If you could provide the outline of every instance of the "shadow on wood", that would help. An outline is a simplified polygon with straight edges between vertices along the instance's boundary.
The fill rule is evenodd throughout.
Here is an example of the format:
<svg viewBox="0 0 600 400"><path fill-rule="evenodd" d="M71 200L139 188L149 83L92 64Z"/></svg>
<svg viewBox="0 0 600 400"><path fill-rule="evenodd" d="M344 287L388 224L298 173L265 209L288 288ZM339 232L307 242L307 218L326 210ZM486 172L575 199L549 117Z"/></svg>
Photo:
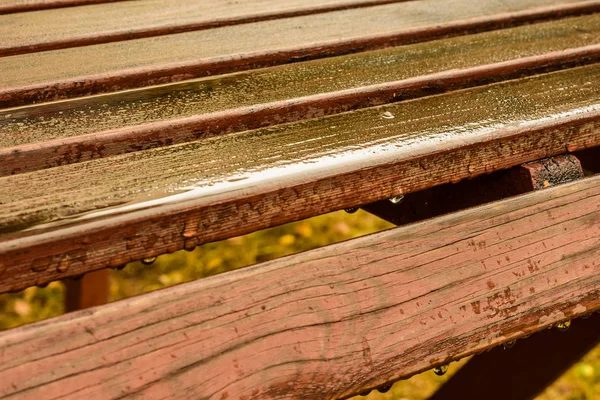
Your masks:
<svg viewBox="0 0 600 400"><path fill-rule="evenodd" d="M471 399L504 400L506 399L517 400L533 399L572 365L600 342L600 315L596 314L587 319L577 319L567 331L562 332L555 328L538 333L525 340L519 340L512 348L505 350L500 346L488 352L474 357L431 397L430 400Z"/></svg>

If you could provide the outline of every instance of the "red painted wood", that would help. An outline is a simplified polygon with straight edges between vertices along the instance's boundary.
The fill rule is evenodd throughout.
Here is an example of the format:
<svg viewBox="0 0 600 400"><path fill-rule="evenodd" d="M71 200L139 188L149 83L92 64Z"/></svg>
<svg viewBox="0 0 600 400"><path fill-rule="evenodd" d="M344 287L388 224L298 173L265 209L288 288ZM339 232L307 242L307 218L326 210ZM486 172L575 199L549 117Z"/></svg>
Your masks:
<svg viewBox="0 0 600 400"><path fill-rule="evenodd" d="M536 161L509 169L452 184L441 185L406 195L400 203L394 204L387 199L361 206L366 211L396 225L402 225L430 218L512 196L583 178L584 174L579 160L574 155L562 155Z"/></svg>
<svg viewBox="0 0 600 400"><path fill-rule="evenodd" d="M472 8L470 2L451 0L443 10L435 1L414 1L370 8L367 21L363 10L346 10L328 14L320 14L323 18L312 16L298 17L173 35L80 47L0 58L0 68L6 71L0 76L0 109L28 104L180 81L211 75L375 49L491 30L572 16L588 14L600 11L600 1L596 0L562 2L541 8L535 1L488 2L477 8ZM304 29L292 37L278 35L283 31L288 32L300 25ZM237 43L233 52L223 44L227 42ZM406 20L398 28L398 18L406 16ZM89 59L102 60L102 63L90 63ZM195 46L200 41L204 46Z"/></svg>
<svg viewBox="0 0 600 400"><path fill-rule="evenodd" d="M576 66L600 62L600 44L581 47L497 63L477 66L460 70L455 69L406 79L327 93L317 93L307 96L240 107L209 113L109 130L4 148L0 148L0 176L28 172L61 165L184 142L233 132L334 114L356 109L384 104L464 88ZM9 114L23 112L27 110L8 110ZM256 88L271 93L273 88Z"/></svg>
<svg viewBox="0 0 600 400"><path fill-rule="evenodd" d="M444 384L429 400L477 400L481 399L492 400L528 400L536 398L548 386L559 377L572 365L577 362L600 342L600 315L596 314L586 319L576 319L567 331L560 331L556 328L540 332L525 340L519 340L510 350L499 347L474 357Z"/></svg>
<svg viewBox="0 0 600 400"><path fill-rule="evenodd" d="M40 397L106 399L136 396L143 398L179 398L334 399L348 396L484 350L600 309L600 175L431 220L395 229L240 270L0 333L0 394L7 398L36 399Z"/></svg>

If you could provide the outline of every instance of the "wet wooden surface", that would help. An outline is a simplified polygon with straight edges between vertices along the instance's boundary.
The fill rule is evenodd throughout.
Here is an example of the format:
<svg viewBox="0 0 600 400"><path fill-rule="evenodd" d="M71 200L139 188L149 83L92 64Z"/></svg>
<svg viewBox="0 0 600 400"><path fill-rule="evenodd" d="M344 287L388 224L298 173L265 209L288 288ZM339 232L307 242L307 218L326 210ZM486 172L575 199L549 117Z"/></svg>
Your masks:
<svg viewBox="0 0 600 400"><path fill-rule="evenodd" d="M600 1L538 0L511 0L483 2L474 7L470 0L418 0L371 7L346 10L169 35L5 57L0 58L0 107L6 107L183 80L213 74L316 58L429 40L436 38L495 29L537 21L600 11Z"/></svg>
<svg viewBox="0 0 600 400"><path fill-rule="evenodd" d="M215 399L238 398L292 399L297 398L334 399L348 396L484 350L600 309L600 177L594 177L431 220L395 229L134 298L0 333L0 392L5 398L35 399L43 395L64 398L120 398L133 395L141 398L188 397Z"/></svg>
<svg viewBox="0 0 600 400"><path fill-rule="evenodd" d="M306 121L211 138L204 140L0 178L0 186L11 189L0 194L0 260L8 260L0 285L1 291L22 289L32 282L51 281L106 267L118 267L128 262L324 213L374 201L452 181L456 181L557 154L598 145L600 141L599 64L553 73ZM59 268L66 258L69 268Z"/></svg>
<svg viewBox="0 0 600 400"><path fill-rule="evenodd" d="M104 4L87 7L76 7L33 13L26 13L0 17L0 56L33 52L134 39L243 23L354 8L405 1L407 0L255 0L251 1L175 0L137 0L135 1L122 1L117 4Z"/></svg>
<svg viewBox="0 0 600 400"><path fill-rule="evenodd" d="M497 348L474 357L464 366L428 400L482 399L491 400L529 400L535 398L572 366L600 343L600 315L595 314L573 321L567 332L557 329L547 330L538 333L526 340L519 340L510 349Z"/></svg>
<svg viewBox="0 0 600 400"><path fill-rule="evenodd" d="M126 0L3 0L0 4L0 15L4 14L50 9L57 8L70 7L93 4L106 3L110 3L120 1L128 1Z"/></svg>
<svg viewBox="0 0 600 400"><path fill-rule="evenodd" d="M154 147L188 141L214 135L331 114L503 79L593 62L600 59L600 14L585 16L382 50L238 73L152 88L61 102L29 106L0 111L0 175L19 173Z"/></svg>

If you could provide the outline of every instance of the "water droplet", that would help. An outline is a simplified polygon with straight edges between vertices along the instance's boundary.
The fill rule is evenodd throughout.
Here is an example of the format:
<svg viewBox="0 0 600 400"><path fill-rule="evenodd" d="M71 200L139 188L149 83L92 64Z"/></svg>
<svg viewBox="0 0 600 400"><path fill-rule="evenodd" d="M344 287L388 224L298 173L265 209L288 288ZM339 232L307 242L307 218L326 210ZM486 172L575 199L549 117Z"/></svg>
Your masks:
<svg viewBox="0 0 600 400"><path fill-rule="evenodd" d="M350 208L346 208L345 211L346 213L351 214L352 214L358 211L359 207L352 207Z"/></svg>
<svg viewBox="0 0 600 400"><path fill-rule="evenodd" d="M382 114L383 119L384 118L387 119L391 119L395 118L393 114L391 112L387 111Z"/></svg>
<svg viewBox="0 0 600 400"><path fill-rule="evenodd" d="M565 331L570 327L571 323L571 321L563 321L565 322L561 322L556 325L556 328L561 331Z"/></svg>
<svg viewBox="0 0 600 400"><path fill-rule="evenodd" d="M433 371L436 375L441 376L445 374L448 370L448 365L440 365L442 366L435 367L433 370Z"/></svg>
<svg viewBox="0 0 600 400"><path fill-rule="evenodd" d="M402 202L404 198L404 196L403 195L399 195L390 198L389 201L394 204L398 204Z"/></svg>
<svg viewBox="0 0 600 400"><path fill-rule="evenodd" d="M508 341L504 343L503 342L503 347L505 350L508 349L512 348L515 345L516 341L517 340L510 340L512 341Z"/></svg>
<svg viewBox="0 0 600 400"><path fill-rule="evenodd" d="M67 254L66 256L62 258L62 259L59 263L56 269L57 269L58 272L66 272L69 268L69 258L70 258Z"/></svg>
<svg viewBox="0 0 600 400"><path fill-rule="evenodd" d="M146 265L150 265L154 263L156 261L157 257L149 257L141 260L142 263Z"/></svg>
<svg viewBox="0 0 600 400"><path fill-rule="evenodd" d="M31 270L34 272L40 272L44 271L48 269L50 265L50 260L47 256L42 258L36 259L32 261Z"/></svg>
<svg viewBox="0 0 600 400"><path fill-rule="evenodd" d="M393 384L394 383L388 383L383 385L382 385L377 388L377 391L381 393L387 393L391 388Z"/></svg>

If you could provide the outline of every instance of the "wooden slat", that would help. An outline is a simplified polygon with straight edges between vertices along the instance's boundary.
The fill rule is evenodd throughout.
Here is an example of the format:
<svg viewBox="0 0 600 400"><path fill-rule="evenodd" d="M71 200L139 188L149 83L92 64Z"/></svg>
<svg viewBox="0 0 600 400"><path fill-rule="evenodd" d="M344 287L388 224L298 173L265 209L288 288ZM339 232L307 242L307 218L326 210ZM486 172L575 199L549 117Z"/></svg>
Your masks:
<svg viewBox="0 0 600 400"><path fill-rule="evenodd" d="M34 282L40 284L106 267L118 267L130 261L153 256L328 212L479 175L545 157L600 144L600 113L599 92L600 64L564 71L301 122L207 139L202 141L150 150L23 174L0 178L0 224L0 262L4 271L0 281L0 291L19 290Z"/></svg>
<svg viewBox="0 0 600 400"><path fill-rule="evenodd" d="M422 0L298 17L148 38L13 56L0 58L0 107L5 107L177 81L218 73L285 63L294 60L315 58L428 40L436 38L488 30L537 21L600 11L600 0L517 0L487 1L473 8L471 0Z"/></svg>
<svg viewBox="0 0 600 400"><path fill-rule="evenodd" d="M7 175L187 141L222 133L236 131L331 114L437 92L600 60L600 35L600 14L586 16L382 50L246 72L147 89L0 111L0 175Z"/></svg>
<svg viewBox="0 0 600 400"><path fill-rule="evenodd" d="M584 178L584 173L580 162L574 155L566 154L541 160L475 178L433 187L406 195L400 203L394 204L387 199L361 206L362 209L396 225L403 225L423 220L512 196L546 188L550 186L574 180Z"/></svg>
<svg viewBox="0 0 600 400"><path fill-rule="evenodd" d="M481 399L492 400L529 400L535 398L570 367L600 343L600 315L595 314L587 319L577 319L565 333L556 329L539 332L527 340L519 341L507 351L500 347L474 357L464 366L428 400L477 400Z"/></svg>
<svg viewBox="0 0 600 400"><path fill-rule="evenodd" d="M0 17L0 56L26 53L125 40L212 28L222 26L303 15L405 1L407 0L261 0L235 2L206 0L138 0L121 2L117 4L103 4L90 7L80 7Z"/></svg>
<svg viewBox="0 0 600 400"><path fill-rule="evenodd" d="M473 354L600 308L600 176L388 231L168 289L78 313L0 333L0 392L5 398L36 399L42 396L49 398L194 398L337 399Z"/></svg>
<svg viewBox="0 0 600 400"><path fill-rule="evenodd" d="M0 14L6 14L47 9L78 6L83 5L105 3L110 3L120 1L127 1L125 0L3 0L0 4Z"/></svg>

